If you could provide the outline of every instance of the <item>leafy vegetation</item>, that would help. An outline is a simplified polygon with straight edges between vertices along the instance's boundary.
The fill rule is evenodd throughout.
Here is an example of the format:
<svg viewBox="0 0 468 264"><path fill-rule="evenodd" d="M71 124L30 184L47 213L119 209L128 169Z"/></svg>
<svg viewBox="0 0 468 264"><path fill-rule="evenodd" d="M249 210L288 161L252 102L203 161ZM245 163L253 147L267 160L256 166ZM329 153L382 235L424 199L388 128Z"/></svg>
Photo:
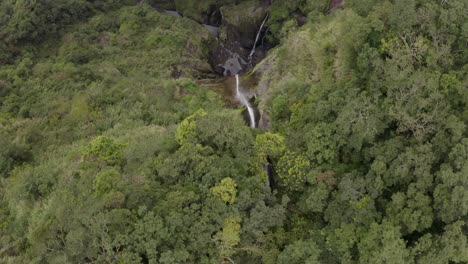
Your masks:
<svg viewBox="0 0 468 264"><path fill-rule="evenodd" d="M161 14L147 4L130 1L0 1L0 223L0 263L443 263L468 263L468 22L466 1L378 0L346 1L344 8L331 11L329 1L270 1L269 41L279 43L260 64L270 88L260 98L271 123L269 131L248 128L239 110L226 108L222 96L198 85L196 79L206 76L210 49L215 40L197 21ZM215 5L230 5L235 1L209 1L199 5L192 1L162 1L169 6L183 5L191 19ZM298 16L307 18L307 24L298 23Z"/></svg>

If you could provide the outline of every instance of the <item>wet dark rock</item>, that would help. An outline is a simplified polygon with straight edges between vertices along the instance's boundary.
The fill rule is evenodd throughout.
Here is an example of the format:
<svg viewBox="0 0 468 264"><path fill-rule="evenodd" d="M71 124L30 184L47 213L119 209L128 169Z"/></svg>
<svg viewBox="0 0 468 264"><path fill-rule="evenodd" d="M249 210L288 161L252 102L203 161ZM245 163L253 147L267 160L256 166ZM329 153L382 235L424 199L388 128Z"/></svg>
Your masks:
<svg viewBox="0 0 468 264"><path fill-rule="evenodd" d="M211 6L215 4L216 0L204 0L200 1L194 0L175 0L176 10L183 16L194 20L202 24L208 24L208 22Z"/></svg>
<svg viewBox="0 0 468 264"><path fill-rule="evenodd" d="M245 73L252 69L254 65L262 60L265 56L265 49L261 40L265 32L261 34L254 54L249 57L255 42L256 36L262 23L267 15L270 2L263 0L157 0L153 0L152 5L159 11L174 16L181 16L189 18L202 25L211 36L212 39L209 50L209 63L212 69L210 74L215 73L219 75L234 75L240 73ZM197 71L203 74L208 73L206 65L204 65L202 71L197 69L199 65L196 66ZM176 10L161 9L165 7L175 7ZM177 75L182 74L175 71Z"/></svg>
<svg viewBox="0 0 468 264"><path fill-rule="evenodd" d="M209 18L209 22L208 24L213 26L218 27L221 25L222 21L222 16L220 11L219 8L216 8L211 14Z"/></svg>
<svg viewBox="0 0 468 264"><path fill-rule="evenodd" d="M223 20L223 27L226 27L226 31L230 33L226 36L228 39L235 38L239 39L241 46L245 48L252 48L254 44L255 38L259 28L268 12L268 6L263 3L263 1L251 0L240 3L239 5L224 6L220 8Z"/></svg>
<svg viewBox="0 0 468 264"><path fill-rule="evenodd" d="M149 3L151 5L161 10L175 10L176 8L175 1L173 0L150 0Z"/></svg>
<svg viewBox="0 0 468 264"><path fill-rule="evenodd" d="M244 2L248 2L251 0L171 0L174 4L174 8L183 16L194 20L200 23L218 27L222 24L222 15L219 9L224 6L230 6L237 5ZM263 0L256 0L253 2L259 3L263 3L265 5ZM170 0L155 0L164 2Z"/></svg>
<svg viewBox="0 0 468 264"><path fill-rule="evenodd" d="M210 33L211 35L212 33L213 37L217 38L218 36L219 27L217 27L209 25L204 24L203 27L204 25L205 29L207 29Z"/></svg>
<svg viewBox="0 0 468 264"><path fill-rule="evenodd" d="M238 41L223 41L219 40L212 48L210 52L210 63L217 74L225 76L246 73L252 69L256 64L263 60L266 56L266 51L264 47L257 47L254 54L250 59L249 56L251 50L242 47Z"/></svg>
<svg viewBox="0 0 468 264"><path fill-rule="evenodd" d="M210 56L210 62L215 72L221 75L233 75L241 73L245 73L253 68L253 66L264 58L266 54L263 47L257 47L255 52L251 58L249 56L254 45L257 33L268 12L268 7L263 1L253 0L249 0L236 5L230 5L221 7L221 13L223 17L221 26L218 31L218 43L212 48ZM262 41L258 40L257 46L261 46Z"/></svg>
<svg viewBox="0 0 468 264"><path fill-rule="evenodd" d="M266 56L267 54L265 47L261 46L263 47L257 47L256 50L251 59L251 63L254 65L256 65L262 61Z"/></svg>
<svg viewBox="0 0 468 264"><path fill-rule="evenodd" d="M206 24L214 26L219 26L221 22L221 16L219 10L219 8L223 5L233 4L239 1L234 0L174 0L175 2L176 10L180 13L185 17L192 19L202 24Z"/></svg>
<svg viewBox="0 0 468 264"><path fill-rule="evenodd" d="M226 76L233 75L244 72L251 68L250 63L248 58L249 50L245 49L240 46L239 42L235 41L223 43L223 42L218 43L211 51L210 58L210 62L214 69L217 74Z"/></svg>

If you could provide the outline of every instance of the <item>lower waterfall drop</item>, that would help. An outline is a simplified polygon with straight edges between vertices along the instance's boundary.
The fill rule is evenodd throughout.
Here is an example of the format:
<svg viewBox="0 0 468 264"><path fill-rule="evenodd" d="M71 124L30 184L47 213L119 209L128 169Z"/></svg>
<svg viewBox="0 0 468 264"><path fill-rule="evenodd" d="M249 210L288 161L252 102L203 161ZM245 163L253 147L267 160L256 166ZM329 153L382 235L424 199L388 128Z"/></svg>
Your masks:
<svg viewBox="0 0 468 264"><path fill-rule="evenodd" d="M250 122L250 127L252 128L256 128L255 114L254 110L244 94L240 91L240 84L239 75L237 74L235 75L236 81L236 97L241 103L243 105L247 108L249 116Z"/></svg>

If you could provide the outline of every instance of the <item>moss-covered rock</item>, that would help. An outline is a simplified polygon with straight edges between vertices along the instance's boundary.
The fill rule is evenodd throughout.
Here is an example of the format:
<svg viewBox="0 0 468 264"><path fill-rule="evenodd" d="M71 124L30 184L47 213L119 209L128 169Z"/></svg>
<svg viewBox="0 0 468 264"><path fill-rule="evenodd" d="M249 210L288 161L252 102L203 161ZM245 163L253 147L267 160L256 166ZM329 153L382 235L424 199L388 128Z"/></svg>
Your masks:
<svg viewBox="0 0 468 264"><path fill-rule="evenodd" d="M268 6L264 4L264 1L250 0L241 3L237 5L224 6L220 8L223 19L223 23L227 26L228 30L234 31L238 33L241 45L246 48L249 48L253 46L257 32L268 11Z"/></svg>
<svg viewBox="0 0 468 264"><path fill-rule="evenodd" d="M209 24L210 17L212 13L216 10L216 7L219 1L217 0L175 0L175 3L177 11L184 16L194 20L200 23Z"/></svg>
<svg viewBox="0 0 468 264"><path fill-rule="evenodd" d="M219 26L221 22L221 15L219 10L222 6L238 4L246 0L174 0L175 4L176 10L185 17L187 17L196 21L203 24L207 24L215 26ZM167 0L154 0L157 1L169 1Z"/></svg>
<svg viewBox="0 0 468 264"><path fill-rule="evenodd" d="M168 10L174 10L176 9L176 5L174 0L151 0L150 4L153 6L154 6L159 9Z"/></svg>

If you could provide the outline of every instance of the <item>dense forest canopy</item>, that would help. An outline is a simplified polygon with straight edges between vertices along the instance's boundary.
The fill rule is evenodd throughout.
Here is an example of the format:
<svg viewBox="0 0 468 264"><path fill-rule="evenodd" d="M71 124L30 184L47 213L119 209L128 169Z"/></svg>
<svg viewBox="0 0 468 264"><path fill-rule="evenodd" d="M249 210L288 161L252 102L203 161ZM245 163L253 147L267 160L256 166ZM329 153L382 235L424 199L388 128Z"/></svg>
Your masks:
<svg viewBox="0 0 468 264"><path fill-rule="evenodd" d="M4 0L0 2L0 263L285 263L468 263L468 2L464 0L178 0L120 1L102 0ZM257 57L262 56L241 79L257 78L254 103L266 119L261 127L251 129L245 119L245 109L228 106L224 94L199 80L221 79L212 52L229 41L248 50L255 45L255 32L266 16ZM214 37L204 24L219 27L219 37ZM170 15L163 10L176 10L181 16Z"/></svg>

